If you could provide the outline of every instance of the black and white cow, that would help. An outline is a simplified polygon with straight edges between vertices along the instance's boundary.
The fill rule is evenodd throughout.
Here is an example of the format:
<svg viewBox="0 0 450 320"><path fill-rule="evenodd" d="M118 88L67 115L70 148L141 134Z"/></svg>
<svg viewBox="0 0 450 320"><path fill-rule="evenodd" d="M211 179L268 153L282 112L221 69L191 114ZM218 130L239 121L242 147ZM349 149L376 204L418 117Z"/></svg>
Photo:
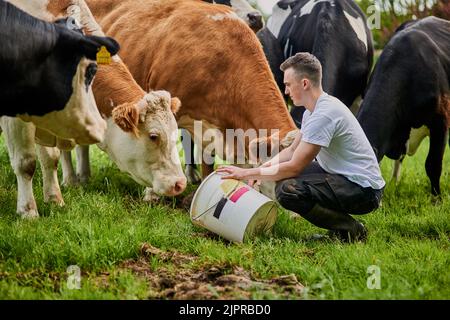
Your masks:
<svg viewBox="0 0 450 320"><path fill-rule="evenodd" d="M268 20L265 28L259 31L258 35L280 89L284 93L283 75L279 67L284 60L298 52L309 52L315 55L321 63L323 68L323 87L325 91L339 99L350 107L358 96L362 95L366 86L373 59L373 47L371 33L366 24L366 17L356 3L352 0L281 0L273 8L272 16ZM300 108L294 108L293 117L299 127L302 113Z"/></svg>
<svg viewBox="0 0 450 320"><path fill-rule="evenodd" d="M209 3L226 5L232 8L235 13L243 20L245 21L254 32L256 32L261 29L264 25L262 14L257 10L252 7L246 0L202 0L205 2L209 2Z"/></svg>
<svg viewBox="0 0 450 320"><path fill-rule="evenodd" d="M0 0L0 70L2 71L0 79L0 116L18 116L26 121L31 121L38 126L51 132L61 138L74 139L77 143L84 144L96 143L103 139L106 126L97 109L91 88L91 83L95 75L97 66L94 62L98 51L103 45L112 54L117 53L120 47L113 38L86 36L68 27L67 19L52 23L37 19L7 2Z"/></svg>
<svg viewBox="0 0 450 320"><path fill-rule="evenodd" d="M371 76L366 94L358 115L359 120L380 161L385 155L392 159L400 159L407 151L407 143L412 128L418 128L425 126L429 129L430 141L430 147L425 166L427 174L431 182L431 190L433 195L440 195L440 177L442 169L442 163L450 121L450 22L436 17L428 17L407 25L394 35L385 47L379 59Z"/></svg>

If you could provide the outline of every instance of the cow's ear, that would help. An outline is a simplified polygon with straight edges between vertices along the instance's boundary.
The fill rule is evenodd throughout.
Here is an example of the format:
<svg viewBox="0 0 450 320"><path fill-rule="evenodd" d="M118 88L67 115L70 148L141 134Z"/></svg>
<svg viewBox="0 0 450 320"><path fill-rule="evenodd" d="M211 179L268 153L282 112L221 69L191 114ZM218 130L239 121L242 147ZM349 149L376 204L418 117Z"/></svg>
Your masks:
<svg viewBox="0 0 450 320"><path fill-rule="evenodd" d="M56 28L58 32L58 45L63 48L77 52L91 60L96 60L98 51L104 46L112 56L118 53L120 46L113 38L107 37L87 36L80 33L75 30L70 30L63 26L56 24Z"/></svg>
<svg viewBox="0 0 450 320"><path fill-rule="evenodd" d="M80 49L82 54L88 58L92 60L96 60L98 51L104 46L110 54L112 56L118 53L120 46L113 38L107 37L87 36L83 36L83 38L80 42Z"/></svg>
<svg viewBox="0 0 450 320"><path fill-rule="evenodd" d="M112 114L113 120L116 124L118 126L125 132L132 132L137 138L139 135L138 125L139 123L139 111L137 106L133 104L123 104L113 109Z"/></svg>
<svg viewBox="0 0 450 320"><path fill-rule="evenodd" d="M176 97L172 97L171 100L171 110L175 115L178 112L181 106L181 101Z"/></svg>

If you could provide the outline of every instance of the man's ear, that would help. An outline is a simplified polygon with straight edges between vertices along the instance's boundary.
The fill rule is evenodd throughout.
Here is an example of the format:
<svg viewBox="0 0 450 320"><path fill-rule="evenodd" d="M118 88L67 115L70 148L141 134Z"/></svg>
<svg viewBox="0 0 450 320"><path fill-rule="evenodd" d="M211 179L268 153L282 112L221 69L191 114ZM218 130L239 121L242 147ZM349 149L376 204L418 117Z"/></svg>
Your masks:
<svg viewBox="0 0 450 320"><path fill-rule="evenodd" d="M172 97L171 100L171 110L175 115L178 112L181 106L181 101L176 97Z"/></svg>
<svg viewBox="0 0 450 320"><path fill-rule="evenodd" d="M303 80L302 78L302 85L304 90L308 89L310 87L310 83L308 79L304 78Z"/></svg>

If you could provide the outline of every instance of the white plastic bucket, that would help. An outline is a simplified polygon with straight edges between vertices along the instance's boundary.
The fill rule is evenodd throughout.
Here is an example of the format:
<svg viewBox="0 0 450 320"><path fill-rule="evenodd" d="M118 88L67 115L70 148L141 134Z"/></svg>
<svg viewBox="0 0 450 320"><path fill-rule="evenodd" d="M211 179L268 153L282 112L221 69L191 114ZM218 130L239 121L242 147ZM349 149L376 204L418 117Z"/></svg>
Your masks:
<svg viewBox="0 0 450 320"><path fill-rule="evenodd" d="M222 179L220 174L213 172L203 181L197 190L193 198L190 209L190 213L191 221L195 224L203 227L229 240L237 242L241 242L256 235L269 232L275 223L277 215L277 208L274 201L244 183L237 180L229 179Z"/></svg>

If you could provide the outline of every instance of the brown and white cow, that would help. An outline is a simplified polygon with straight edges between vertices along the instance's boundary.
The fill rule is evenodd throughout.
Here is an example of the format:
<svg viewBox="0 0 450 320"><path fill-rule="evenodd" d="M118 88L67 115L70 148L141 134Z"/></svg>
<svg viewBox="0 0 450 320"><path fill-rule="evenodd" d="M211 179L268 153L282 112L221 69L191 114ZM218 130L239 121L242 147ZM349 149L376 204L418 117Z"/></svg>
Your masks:
<svg viewBox="0 0 450 320"><path fill-rule="evenodd" d="M176 146L178 131L174 115L180 106L180 101L164 90L152 91L146 94L136 82L118 56L114 56L111 65L100 65L93 87L98 109L108 122L105 138L98 146L108 154L121 170L126 172L137 182L151 188L153 192L165 195L177 195L184 190L186 183L181 167ZM33 217L38 215L32 191L32 178L35 166L34 138L38 138L40 143L54 145L56 141L40 132L37 137L33 126L12 118L3 117L0 122L5 135L12 162L18 181L18 204L17 211L25 217ZM38 154L42 165L44 181L44 200L63 204L62 197L56 175L59 152L56 148L38 147ZM47 11L47 19L53 19L65 15L67 11L77 10L84 29L93 34L103 34L100 28L95 22L84 2L80 0L41 0ZM28 1L13 0L19 4L24 3L25 8Z"/></svg>
<svg viewBox="0 0 450 320"><path fill-rule="evenodd" d="M194 120L201 120L204 128L216 128L226 137L226 129L278 129L280 138L295 128L269 67L260 43L252 30L230 8L186 0L165 1L161 0L136 1L107 0L101 1L87 0L89 7L106 34L116 37L122 46L121 56L136 80L145 89L164 89L179 97L184 104L176 115L179 127L184 128L194 135ZM194 136L196 143L207 145L210 141ZM203 177L212 170L203 165ZM249 144L247 140L246 145L247 152Z"/></svg>

